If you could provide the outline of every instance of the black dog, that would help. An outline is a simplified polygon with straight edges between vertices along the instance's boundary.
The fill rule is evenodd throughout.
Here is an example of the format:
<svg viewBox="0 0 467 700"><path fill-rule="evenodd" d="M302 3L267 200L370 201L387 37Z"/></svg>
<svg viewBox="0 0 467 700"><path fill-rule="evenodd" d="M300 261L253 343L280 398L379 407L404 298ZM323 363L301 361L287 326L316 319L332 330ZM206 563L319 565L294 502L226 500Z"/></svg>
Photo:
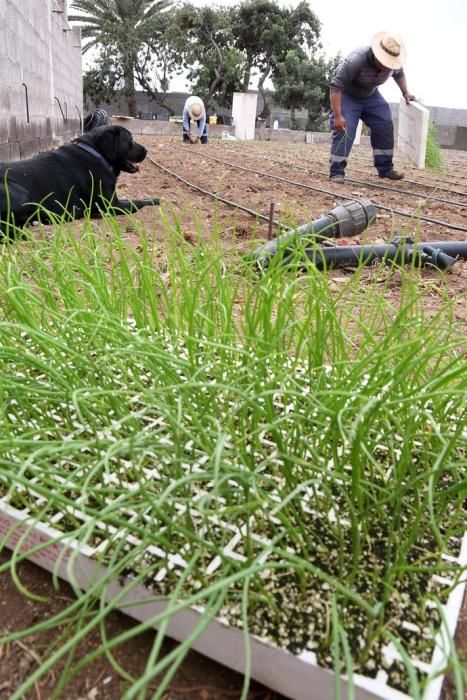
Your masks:
<svg viewBox="0 0 467 700"><path fill-rule="evenodd" d="M133 212L145 206L158 205L159 199L131 200L118 199L115 189L118 175L122 172L135 173L148 153L143 146L134 142L130 131L120 126L102 126L87 132L68 144L26 160L0 164L0 232L7 233L11 238L15 231L34 220L49 221L53 218L48 213L69 219L81 218L88 210L92 216L101 216L106 212L116 213Z"/></svg>

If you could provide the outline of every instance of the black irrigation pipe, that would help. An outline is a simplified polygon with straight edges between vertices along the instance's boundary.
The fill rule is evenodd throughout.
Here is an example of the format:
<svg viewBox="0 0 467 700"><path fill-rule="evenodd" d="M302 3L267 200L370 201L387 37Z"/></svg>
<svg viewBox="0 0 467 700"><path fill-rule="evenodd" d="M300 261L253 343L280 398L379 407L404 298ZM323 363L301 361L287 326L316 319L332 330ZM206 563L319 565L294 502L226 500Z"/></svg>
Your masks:
<svg viewBox="0 0 467 700"><path fill-rule="evenodd" d="M417 184L426 187L431 186L437 190L450 192L461 195L467 196L467 192L431 184L432 183L440 182L445 184L450 184L446 177L454 178L456 182L451 183L453 185L463 186L463 183L458 181L465 179L458 176L451 175L447 173L444 178L440 178L431 176L423 175L418 172L418 180L413 180L405 177L405 181ZM356 155L355 153L352 153L352 161L360 164L361 165L367 165L373 167L373 163L369 163L367 159L363 156ZM413 171L416 168L408 163L404 165L404 169L408 168ZM359 168L358 168L353 165L348 165L352 169L361 172L367 172ZM315 158L309 160L317 163L324 164L323 160ZM427 180L429 183L423 183L419 180ZM304 158L300 158L300 161L306 162ZM287 151L287 153L291 153L291 151Z"/></svg>
<svg viewBox="0 0 467 700"><path fill-rule="evenodd" d="M412 239L407 240L402 237L398 237L389 243L382 245L366 245L331 247L309 248L305 250L306 255L318 269L344 267L357 264L370 265L373 261L392 262L399 265L414 264L418 266L428 266L443 270L450 269L456 262L458 258L467 259L467 243L457 242L436 241L415 243Z"/></svg>
<svg viewBox="0 0 467 700"><path fill-rule="evenodd" d="M269 177L296 187L304 188L312 191L319 192L330 195L334 198L339 197L339 193L322 188L315 187L298 182L289 180L280 176L252 169L222 160L208 155L204 152L198 152L194 149L190 152L201 157L210 159L225 165L262 176ZM395 213L408 218L413 218L442 226L442 227L467 233L467 228L456 224L453 224L421 215L415 215L401 210L374 203L376 208L386 212ZM167 144L169 147L186 151L186 149L172 144ZM341 197L345 199L354 199L342 192Z"/></svg>
<svg viewBox="0 0 467 700"><path fill-rule="evenodd" d="M438 197L425 193L417 193L402 189L376 183L370 183L366 181L357 180L351 177L346 176L346 180L350 182L368 187L386 190L394 192L401 193L418 198L430 199L430 200L457 206L463 208L467 208L467 203L459 202ZM296 164L286 161L277 160L261 154L256 154L256 156L268 161L274 163L297 169L308 173L328 176L328 173L310 168L306 168ZM422 187L428 187L428 185L411 180L406 179L403 181L413 183ZM316 162L322 165L322 161L310 158L311 162ZM467 193L456 193L467 196Z"/></svg>
<svg viewBox="0 0 467 700"><path fill-rule="evenodd" d="M260 219L267 222L271 222L270 218L242 205L236 203L221 197L217 194L204 189L194 184L172 171L153 159L149 154L146 158L149 160L156 166L162 170L185 184L189 187L201 193L225 204L235 209L238 209L247 213L257 219ZM276 220L272 220L272 223L276 226L282 229L286 228L281 223Z"/></svg>
<svg viewBox="0 0 467 700"><path fill-rule="evenodd" d="M467 191L463 191L447 187L443 187L437 184L439 182L446 184L446 180L438 178L431 178L419 175L420 180L415 180L408 178L404 178L404 182L414 184L426 188L430 187L438 191L444 191L467 197ZM366 171L361 168L357 168L351 165L349 167L355 171L365 173ZM313 159L314 162L324 165L323 160ZM452 184L455 185L460 185L459 181ZM368 163L368 166L373 167L373 163ZM362 159L361 164L367 164ZM422 179L428 182L421 182Z"/></svg>
<svg viewBox="0 0 467 700"><path fill-rule="evenodd" d="M61 103L58 97L55 96L54 98L57 102L61 112L64 123L67 124L67 106L66 102L64 102L65 110L65 114L63 111Z"/></svg>
<svg viewBox="0 0 467 700"><path fill-rule="evenodd" d="M452 242L441 241L423 242L417 242L410 238L398 236L387 244L376 244L358 245L305 247L304 253L319 270L330 268L353 266L357 264L369 265L374 261L393 262L399 265L411 264L434 267L440 270L446 270L452 267L459 258L467 260L467 242L456 241ZM272 240L255 249L253 258L262 270L268 266L272 257L278 252L279 248ZM292 249L287 247L288 242L294 240L294 234L301 234L297 230L279 238L282 249L282 261L286 263L294 260Z"/></svg>
<svg viewBox="0 0 467 700"><path fill-rule="evenodd" d="M444 181L440 173L437 174L433 173L425 173L420 173L420 176L428 179L435 180ZM454 166L463 168L467 169L467 160L463 162L458 161L449 159L451 160L448 162ZM418 172L418 169L407 157L404 162L407 163L407 167ZM446 172L445 176L452 178L463 180L465 176L454 175ZM365 155L363 151L354 155L356 155L360 162L365 162ZM402 152L400 157L405 158L404 154Z"/></svg>
<svg viewBox="0 0 467 700"><path fill-rule="evenodd" d="M232 207L246 212L257 218L268 221L270 225L274 224L280 228L281 235L271 240L266 244L269 254L276 252L278 243L297 235L312 237L320 241L322 246L332 245L328 239L333 238L342 238L355 236L362 232L372 224L376 217L375 207L369 199L364 198L349 201L339 205L322 217L297 228L292 229L255 211L231 201L227 200L192 183L154 160L151 156L146 156L151 162L165 172L197 191Z"/></svg>
<svg viewBox="0 0 467 700"><path fill-rule="evenodd" d="M404 182L410 183L425 188L431 187L437 191L445 191L467 197L467 191L453 190L452 188L442 187L434 184L430 184L407 178L404 178ZM411 195L413 193L396 188L392 188L374 183L369 186L390 189L399 192L404 192ZM451 201L438 198L427 195L433 200L456 204L460 206L467 207L466 203L451 202ZM355 171L364 173L366 171L360 168L356 168L350 164L350 169ZM324 165L323 161L316 159L310 159L311 162L318 163ZM358 183L361 181L346 177L352 182ZM419 197L424 195L422 194L414 193ZM320 174L328 175L328 172ZM300 158L303 163L305 159ZM362 184L368 184L366 181ZM318 171L310 171L314 173ZM446 181L440 180L444 182Z"/></svg>
<svg viewBox="0 0 467 700"><path fill-rule="evenodd" d="M430 182L440 182L446 184L446 180L445 177L454 178L457 182L452 183L454 185L461 185L463 184L458 182L459 180L464 180L465 178L447 173L443 178L432 176L426 175L419 173L418 176L419 178L427 180ZM353 152L352 159L362 164L368 164L368 160L363 155L361 156L354 153ZM415 167L409 163L403 166L408 168L414 171ZM438 188L441 189L447 189L447 191L452 191L458 193L457 191L445 188ZM462 166L467 168L467 162ZM316 160L316 162L321 162L323 161ZM460 194L466 194L465 192ZM452 164L456 164L454 163L451 161Z"/></svg>

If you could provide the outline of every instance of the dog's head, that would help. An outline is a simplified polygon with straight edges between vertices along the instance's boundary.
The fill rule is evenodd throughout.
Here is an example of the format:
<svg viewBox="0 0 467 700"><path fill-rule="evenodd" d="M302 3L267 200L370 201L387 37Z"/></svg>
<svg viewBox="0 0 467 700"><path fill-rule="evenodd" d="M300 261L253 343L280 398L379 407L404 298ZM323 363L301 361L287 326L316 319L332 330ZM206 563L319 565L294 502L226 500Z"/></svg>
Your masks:
<svg viewBox="0 0 467 700"><path fill-rule="evenodd" d="M139 163L143 161L147 154L146 148L140 144L134 142L131 132L122 126L115 125L113 126L104 126L98 127L80 136L76 141L88 144L102 155L112 167L117 176L121 171L131 173L136 173L139 169Z"/></svg>

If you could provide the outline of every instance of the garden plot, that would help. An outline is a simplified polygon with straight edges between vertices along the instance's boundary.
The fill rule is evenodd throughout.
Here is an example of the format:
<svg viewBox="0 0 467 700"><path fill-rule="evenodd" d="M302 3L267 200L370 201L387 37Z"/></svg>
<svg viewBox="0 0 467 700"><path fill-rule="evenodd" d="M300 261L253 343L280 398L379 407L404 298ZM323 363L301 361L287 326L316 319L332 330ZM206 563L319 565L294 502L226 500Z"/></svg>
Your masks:
<svg viewBox="0 0 467 700"><path fill-rule="evenodd" d="M97 596L102 606L92 621L82 618L81 627L96 626L116 606L186 643L167 659L154 652L150 669L133 687L140 690L161 673L160 696L190 645L296 698L304 697L302 690L283 685L291 679L323 684L323 698L341 674L366 697L437 696L446 660L461 673L450 642L462 593L465 456L465 373L461 357L466 344L453 314L454 303L446 299L436 316L426 315L416 270L406 272L398 305L388 301L377 277L370 289L360 284L359 271L336 296L324 275L309 268L307 275L295 277L273 264L261 278L249 266L233 267L217 239L194 246L174 231L164 259L143 237L140 252L125 245L117 227L111 244L89 225L79 245L64 228L52 241L9 250L0 262L2 433L0 473L3 542L15 547L17 561L25 552L72 582L79 597L72 616ZM74 645L72 635L18 691L19 695Z"/></svg>
<svg viewBox="0 0 467 700"><path fill-rule="evenodd" d="M406 171L406 179L398 183L382 183L371 166L371 150L361 149L351 155L347 172L348 182L338 188L328 180L328 152L322 147L293 144L280 144L264 142L223 144L214 141L205 147L183 148L177 143L147 139L145 143L154 159L196 185L251 208L268 218L271 202L275 203L275 218L288 225L300 225L319 217L343 201L357 197L367 197L381 206L376 223L363 236L364 240L387 239L402 233L417 235L422 240L465 240L467 231L467 166L449 165L450 154L445 156L447 174L420 172L407 163L397 163L397 167ZM197 201L195 222L212 222L213 210L210 200L197 194L146 163L136 186L138 194L149 194L154 187L163 198L167 191L167 201L183 211L187 230L193 223L188 201ZM256 223L240 211L236 233L238 244L245 245L245 240L267 235L267 224ZM225 214L225 208L220 204L218 211ZM450 175L455 172L460 173L456 179ZM400 211L406 212L407 216L401 216ZM449 229L450 224L459 228ZM278 180L267 175L283 178Z"/></svg>

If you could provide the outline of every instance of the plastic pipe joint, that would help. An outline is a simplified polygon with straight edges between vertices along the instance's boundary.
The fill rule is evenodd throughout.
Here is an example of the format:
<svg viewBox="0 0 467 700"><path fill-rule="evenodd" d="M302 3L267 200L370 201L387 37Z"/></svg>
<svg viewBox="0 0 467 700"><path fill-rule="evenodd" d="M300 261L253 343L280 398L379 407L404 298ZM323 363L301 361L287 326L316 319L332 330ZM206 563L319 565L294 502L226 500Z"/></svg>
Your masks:
<svg viewBox="0 0 467 700"><path fill-rule="evenodd" d="M298 236L308 238L343 238L355 236L364 231L376 218L376 209L370 199L362 198L340 204L323 217L295 229L288 230L276 238L257 248L253 255L257 261L265 261L277 252L278 248L283 246L287 241L294 242Z"/></svg>

